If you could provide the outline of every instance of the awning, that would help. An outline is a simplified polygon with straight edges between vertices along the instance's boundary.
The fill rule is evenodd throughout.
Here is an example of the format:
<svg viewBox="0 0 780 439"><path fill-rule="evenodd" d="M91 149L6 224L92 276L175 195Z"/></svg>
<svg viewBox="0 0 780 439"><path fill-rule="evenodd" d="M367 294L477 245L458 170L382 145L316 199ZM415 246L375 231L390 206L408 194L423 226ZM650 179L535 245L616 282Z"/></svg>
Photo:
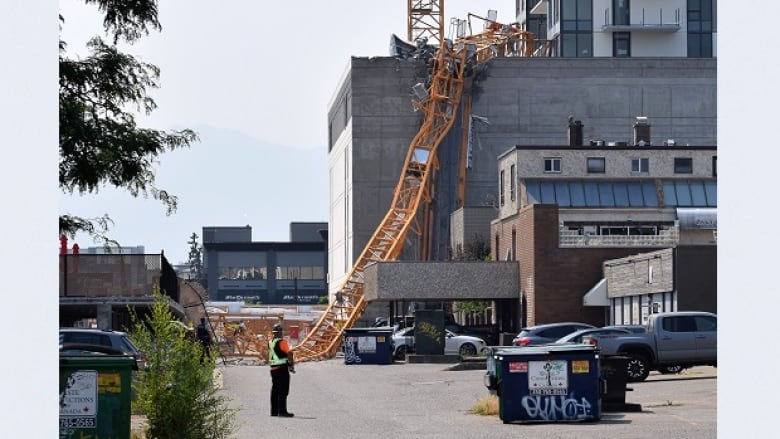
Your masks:
<svg viewBox="0 0 780 439"><path fill-rule="evenodd" d="M609 306L610 303L607 297L607 285L606 280L607 279L603 278L592 287L583 297L583 306Z"/></svg>

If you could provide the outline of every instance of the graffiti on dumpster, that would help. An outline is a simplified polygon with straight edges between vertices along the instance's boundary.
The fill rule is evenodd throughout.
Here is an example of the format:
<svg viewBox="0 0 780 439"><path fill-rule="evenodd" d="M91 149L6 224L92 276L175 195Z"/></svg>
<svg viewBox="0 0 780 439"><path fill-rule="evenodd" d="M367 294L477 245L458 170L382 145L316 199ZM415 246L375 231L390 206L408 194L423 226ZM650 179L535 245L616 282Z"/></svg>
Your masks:
<svg viewBox="0 0 780 439"><path fill-rule="evenodd" d="M355 353L355 345L357 342L357 337L348 337L346 343L344 344L345 362L348 363L359 363L363 360Z"/></svg>
<svg viewBox="0 0 780 439"><path fill-rule="evenodd" d="M521 403L529 419L549 421L550 420L571 420L586 419L593 416L591 411L592 406L584 396L579 401L572 395L527 395L522 398Z"/></svg>

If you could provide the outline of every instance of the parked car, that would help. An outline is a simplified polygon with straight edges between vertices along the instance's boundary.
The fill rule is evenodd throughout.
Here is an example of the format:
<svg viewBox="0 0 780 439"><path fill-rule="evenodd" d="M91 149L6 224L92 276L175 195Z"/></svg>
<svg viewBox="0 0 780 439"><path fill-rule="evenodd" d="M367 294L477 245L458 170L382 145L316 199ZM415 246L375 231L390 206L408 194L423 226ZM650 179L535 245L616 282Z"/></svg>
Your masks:
<svg viewBox="0 0 780 439"><path fill-rule="evenodd" d="M585 323L571 322L562 322L556 323L544 324L523 328L513 340L511 345L518 346L528 346L552 343L564 336L582 329L595 328L594 326Z"/></svg>
<svg viewBox="0 0 780 439"><path fill-rule="evenodd" d="M632 332L627 329L619 328L588 328L586 329L578 330L561 338L554 342L554 344L583 343L583 337L587 336L592 338L599 337L597 338L614 337L621 335L632 334Z"/></svg>
<svg viewBox="0 0 780 439"><path fill-rule="evenodd" d="M456 354L462 357L470 356L474 356L481 352L487 345L485 341L477 337L462 335L458 335L450 331L445 329L444 342L444 353L449 355ZM414 327L399 330L393 335L394 353L394 358L400 360L404 360L407 354L415 352L414 345Z"/></svg>
<svg viewBox="0 0 780 439"><path fill-rule="evenodd" d="M642 333L646 332L646 327L643 325L623 324L625 325L612 325L602 327L605 329L615 329L615 328L628 330L633 333Z"/></svg>
<svg viewBox="0 0 780 439"><path fill-rule="evenodd" d="M717 366L717 315L708 312L682 311L651 314L648 319L647 332L620 336L610 339L600 339L596 337L588 343L599 346L602 356L618 355L627 357L628 378L630 382L642 381L646 379L650 370L658 370L664 373L676 373L685 368L700 365Z"/></svg>
<svg viewBox="0 0 780 439"><path fill-rule="evenodd" d="M95 352L109 354L118 352L127 355L135 357L136 365L140 368L145 364L145 357L129 338L125 332L109 330L82 328L59 328L59 346L60 352Z"/></svg>

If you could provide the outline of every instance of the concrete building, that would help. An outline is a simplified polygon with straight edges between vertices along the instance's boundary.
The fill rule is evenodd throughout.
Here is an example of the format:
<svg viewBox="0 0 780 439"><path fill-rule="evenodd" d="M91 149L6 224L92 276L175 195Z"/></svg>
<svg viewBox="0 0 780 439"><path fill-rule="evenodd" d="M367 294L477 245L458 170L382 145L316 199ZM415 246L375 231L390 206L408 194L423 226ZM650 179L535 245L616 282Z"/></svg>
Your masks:
<svg viewBox="0 0 780 439"><path fill-rule="evenodd" d="M533 32L538 41L537 50L546 51L550 56L571 57L676 57L709 58L717 56L717 2L713 0L516 0L517 21L523 29Z"/></svg>
<svg viewBox="0 0 780 439"><path fill-rule="evenodd" d="M512 58L494 59L480 71L468 93L472 97L471 122L465 128L458 118L438 150L440 168L436 178L432 258L439 261L451 260L453 245L471 238L476 233L485 231L485 225L466 220L473 212L500 209L496 158L513 145L559 146L568 144L567 126L569 115L583 122L582 141L632 142L637 116L647 117L652 125L649 144L660 146L671 139L678 145L717 145L716 60L675 57L653 58L628 58ZM421 117L410 104L412 85L426 80L427 70L423 62L390 58L355 58L351 62L332 101L329 112L329 183L330 189L328 253L331 297L343 283L344 277L389 208L408 146L419 128ZM471 139L463 211L456 206L460 146L463 135ZM416 238L409 234L401 260L415 260L417 247ZM459 215L465 219L452 228Z"/></svg>
<svg viewBox="0 0 780 439"><path fill-rule="evenodd" d="M290 242L252 242L252 227L203 227L203 259L206 286L211 301L242 301L272 305L291 304L306 305L317 304L328 293L326 248L328 224L319 222L307 223L295 222L290 224Z"/></svg>

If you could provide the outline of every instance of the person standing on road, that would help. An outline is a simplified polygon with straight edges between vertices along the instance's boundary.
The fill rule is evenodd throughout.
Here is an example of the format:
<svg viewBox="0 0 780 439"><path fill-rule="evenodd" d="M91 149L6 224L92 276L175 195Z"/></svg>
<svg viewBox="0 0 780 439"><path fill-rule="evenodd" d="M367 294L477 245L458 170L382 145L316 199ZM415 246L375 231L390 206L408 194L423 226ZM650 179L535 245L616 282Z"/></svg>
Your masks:
<svg viewBox="0 0 780 439"><path fill-rule="evenodd" d="M272 339L269 343L269 358L270 372L272 381L271 394L271 416L288 417L294 417L293 413L288 412L287 407L287 398L289 393L290 377L290 372L295 373L294 366L293 354L287 341L282 338L282 325L277 323L272 329L273 333Z"/></svg>
<svg viewBox="0 0 780 439"><path fill-rule="evenodd" d="M202 348L200 362L203 363L205 357L208 356L210 357L210 349L212 342L211 334L207 327L205 318L201 316L200 323L196 329L196 336L200 343Z"/></svg>

